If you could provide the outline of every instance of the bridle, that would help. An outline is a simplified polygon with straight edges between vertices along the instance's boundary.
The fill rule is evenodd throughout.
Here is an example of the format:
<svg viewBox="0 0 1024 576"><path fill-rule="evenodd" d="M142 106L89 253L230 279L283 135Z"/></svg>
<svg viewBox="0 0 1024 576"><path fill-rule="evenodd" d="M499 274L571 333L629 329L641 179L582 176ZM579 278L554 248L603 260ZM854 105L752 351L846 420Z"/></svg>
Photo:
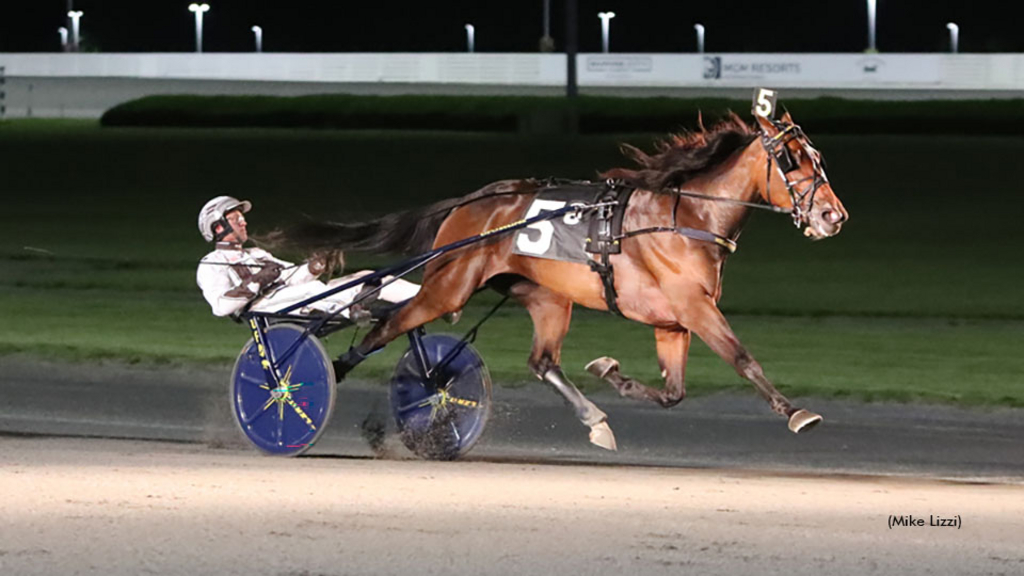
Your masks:
<svg viewBox="0 0 1024 576"><path fill-rule="evenodd" d="M769 204L751 202L692 192L676 188L670 189L675 195L745 206L751 208L767 210L777 213L792 214L794 225L798 227L803 223L807 223L808 215L818 189L829 182L824 171L825 166L824 159L799 126L795 124L771 120L772 124L780 131L772 138L762 131L758 131L758 136L767 155L765 196ZM812 161L814 170L812 175L793 181L788 178L788 174L799 168L799 164L786 145L796 138L804 151ZM775 205L771 200L770 187L771 168L773 163L776 165L789 193L793 208L787 208ZM802 191L798 189L800 185L809 181ZM804 209L805 199L808 209Z"/></svg>
<svg viewBox="0 0 1024 576"><path fill-rule="evenodd" d="M673 226L658 226L627 232L614 239L618 240L644 234L663 232L674 232L694 239L717 244L732 253L738 248L734 240L709 231L678 226L678 208L680 200L683 196L738 205L792 215L795 226L799 228L802 224L810 224L809 215L817 190L829 182L824 171L824 159L799 126L793 123L770 120L779 133L770 138L763 130L758 130L758 136L767 155L765 196L768 204L714 196L683 190L677 187L669 189L675 196L675 203L672 210ZM771 169L774 162L791 198L792 208L777 206L771 201L770 186ZM790 180L788 175L800 167L786 144L795 139L812 162L813 174L798 180ZM614 189L620 182L609 179L606 186ZM808 209L804 209L805 199Z"/></svg>
<svg viewBox="0 0 1024 576"><path fill-rule="evenodd" d="M809 139L797 124L772 121L773 126L780 131L771 138L763 131L759 131L758 135L767 154L765 195L770 206L775 207L771 200L770 178L773 161L776 166L790 196L793 208L786 211L792 215L795 226L799 228L802 223L808 223L808 215L818 189L829 182L824 171L824 161L820 153L814 148ZM799 164L786 144L795 139L810 159L814 168L812 175L793 181L789 179L788 174L796 170ZM801 191L798 187L806 182L806 186Z"/></svg>

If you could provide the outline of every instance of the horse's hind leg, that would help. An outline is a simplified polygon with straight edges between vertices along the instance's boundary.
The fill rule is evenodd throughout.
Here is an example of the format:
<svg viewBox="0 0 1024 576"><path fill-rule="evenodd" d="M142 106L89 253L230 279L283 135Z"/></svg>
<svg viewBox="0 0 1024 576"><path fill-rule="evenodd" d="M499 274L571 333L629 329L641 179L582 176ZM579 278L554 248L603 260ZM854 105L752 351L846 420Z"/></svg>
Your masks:
<svg viewBox="0 0 1024 576"><path fill-rule="evenodd" d="M478 260L482 257L475 255L452 261L429 275L414 298L387 319L373 328L359 344L342 355L334 364L336 375L339 381L352 369L364 360L368 355L401 335L438 318L445 314L459 311L471 297L479 284L479 280L482 275Z"/></svg>
<svg viewBox="0 0 1024 576"><path fill-rule="evenodd" d="M664 389L655 389L621 373L618 361L609 357L598 358L587 365L586 369L594 375L611 383L622 396L655 402L666 408L676 405L685 398L685 370L691 337L689 330L679 327L670 329L656 328L655 332L659 362L662 375L665 380Z"/></svg>
<svg viewBox="0 0 1024 576"><path fill-rule="evenodd" d="M554 387L573 408L580 421L591 429L590 441L596 445L609 450L616 450L615 437L606 421L608 416L581 393L566 377L560 367L561 346L570 326L572 301L548 289L528 281L523 281L512 286L508 292L527 308L534 325L534 340L528 364L536 376Z"/></svg>

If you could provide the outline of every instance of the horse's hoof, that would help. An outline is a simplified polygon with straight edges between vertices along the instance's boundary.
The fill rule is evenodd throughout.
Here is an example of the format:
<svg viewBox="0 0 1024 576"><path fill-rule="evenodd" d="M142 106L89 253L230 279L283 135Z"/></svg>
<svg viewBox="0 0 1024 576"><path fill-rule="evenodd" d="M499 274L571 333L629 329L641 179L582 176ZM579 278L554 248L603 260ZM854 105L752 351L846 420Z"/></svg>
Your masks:
<svg viewBox="0 0 1024 576"><path fill-rule="evenodd" d="M602 379L611 371L619 368L619 362L613 358L605 356L593 360L585 366L585 370Z"/></svg>
<svg viewBox="0 0 1024 576"><path fill-rule="evenodd" d="M614 435L611 429L605 420L592 426L589 436L590 442L609 451L617 451L617 447Z"/></svg>
<svg viewBox="0 0 1024 576"><path fill-rule="evenodd" d="M822 421L822 416L804 409L799 409L789 417L788 427L792 432L797 433L810 429Z"/></svg>

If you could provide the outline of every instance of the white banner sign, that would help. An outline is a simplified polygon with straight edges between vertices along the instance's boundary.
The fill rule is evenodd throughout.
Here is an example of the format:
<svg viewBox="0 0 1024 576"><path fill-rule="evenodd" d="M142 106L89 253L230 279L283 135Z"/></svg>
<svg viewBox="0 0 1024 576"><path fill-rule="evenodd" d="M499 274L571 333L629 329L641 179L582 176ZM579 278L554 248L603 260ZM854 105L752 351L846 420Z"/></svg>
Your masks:
<svg viewBox="0 0 1024 576"><path fill-rule="evenodd" d="M71 54L49 53L45 54L0 54L0 66L6 66L7 77L124 78L367 83L447 84L538 86L564 86L566 79L566 58L565 54L447 53L304 54L282 53ZM751 87L766 85L782 88L855 88L1024 89L1024 54L780 54L754 53L686 54L580 54L576 63L580 87Z"/></svg>
<svg viewBox="0 0 1024 576"><path fill-rule="evenodd" d="M721 83L727 85L744 85L760 83L783 86L815 87L825 85L839 86L895 83L933 85L941 81L941 57L937 55L892 55L844 54L829 55L817 54L794 55L764 54L724 54L703 56L701 80L708 83Z"/></svg>

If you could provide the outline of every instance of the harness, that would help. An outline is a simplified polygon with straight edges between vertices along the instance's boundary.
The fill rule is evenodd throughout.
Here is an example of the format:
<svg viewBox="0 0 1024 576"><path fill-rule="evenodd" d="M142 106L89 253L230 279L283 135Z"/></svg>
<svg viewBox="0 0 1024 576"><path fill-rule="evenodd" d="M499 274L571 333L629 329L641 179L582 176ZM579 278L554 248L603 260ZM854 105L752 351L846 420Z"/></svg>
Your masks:
<svg viewBox="0 0 1024 576"><path fill-rule="evenodd" d="M604 184L604 191L597 198L598 207L589 221L588 235L586 239L585 251L595 255L595 259L589 262L590 269L598 274L604 288L605 301L609 311L620 316L624 316L617 305L617 292L614 286L614 269L610 261L610 255L621 253L621 240L645 234L665 232L673 232L700 241L716 244L731 253L735 252L737 245L733 240L711 232L677 225L677 209L681 195L677 193L673 211L673 227L661 226L645 228L622 233L622 223L625 210L629 200L636 188L621 181L608 179Z"/></svg>
<svg viewBox="0 0 1024 576"><path fill-rule="evenodd" d="M623 316L617 305L617 293L614 286L614 270L608 255L621 253L621 240L645 234L671 232L696 240L714 244L731 253L736 251L737 245L734 240L709 231L678 226L678 206L682 196L705 200L723 202L780 213L790 213L797 228L806 217L803 205L812 206L817 190L828 182L824 169L824 160L798 125L775 122L779 132L773 138L760 131L759 136L767 155L765 196L769 199L769 205L707 195L675 188L670 190L676 197L672 212L673 226L656 226L621 233L622 221L626 206L635 188L617 180L605 181L605 190L598 200L602 205L591 218L585 250L597 257L589 263L590 269L600 275L606 303L610 312ZM793 181L788 175L800 167L786 145L796 138L812 162L814 169L812 175ZM773 163L777 166L793 205L791 209L772 204L770 190L771 171ZM807 181L803 189L798 188Z"/></svg>

